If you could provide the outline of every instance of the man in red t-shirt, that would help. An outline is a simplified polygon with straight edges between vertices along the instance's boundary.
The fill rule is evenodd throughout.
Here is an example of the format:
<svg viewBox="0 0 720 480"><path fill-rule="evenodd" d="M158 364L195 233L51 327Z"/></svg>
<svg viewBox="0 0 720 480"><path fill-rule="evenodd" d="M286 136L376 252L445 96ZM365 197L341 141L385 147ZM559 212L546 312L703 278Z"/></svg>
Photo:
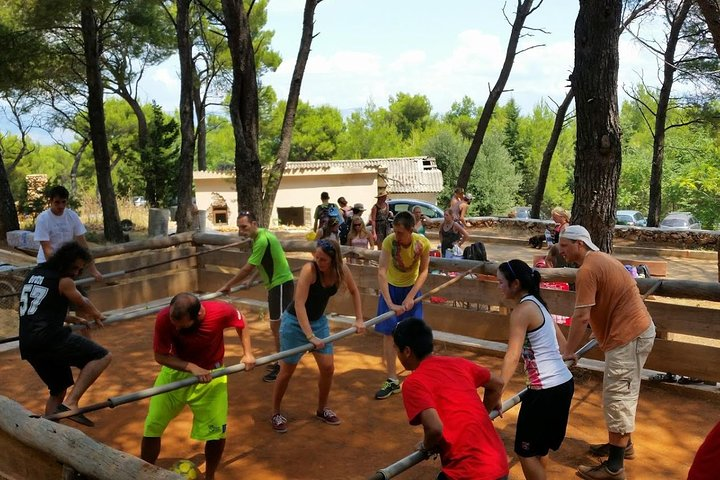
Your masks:
<svg viewBox="0 0 720 480"><path fill-rule="evenodd" d="M424 437L419 448L440 455L443 468L436 479L469 480L502 480L507 478L509 472L505 447L489 419L488 408L500 402L503 384L502 380L485 368L465 359L432 355L433 345L432 329L420 319L411 318L398 323L393 333L393 338L398 358L405 368L413 371L406 379L402 387L402 395L410 425L423 425ZM485 388L484 399L480 399L477 390L480 386Z"/></svg>
<svg viewBox="0 0 720 480"><path fill-rule="evenodd" d="M153 347L155 359L162 367L155 383L155 387L197 376L199 383L151 397L141 448L141 459L154 464L160 454L162 434L169 423L187 404L193 412L193 427L191 433L193 439L205 441L206 479L213 480L225 446L228 406L227 375L212 379L212 370L222 367L224 355L224 329L235 327L243 348L242 361L248 370L254 367L255 359L252 353L249 334L245 330L244 318L235 308L224 302L214 301L200 302L196 296L190 293L180 293L173 298L169 306L158 313L155 325Z"/></svg>

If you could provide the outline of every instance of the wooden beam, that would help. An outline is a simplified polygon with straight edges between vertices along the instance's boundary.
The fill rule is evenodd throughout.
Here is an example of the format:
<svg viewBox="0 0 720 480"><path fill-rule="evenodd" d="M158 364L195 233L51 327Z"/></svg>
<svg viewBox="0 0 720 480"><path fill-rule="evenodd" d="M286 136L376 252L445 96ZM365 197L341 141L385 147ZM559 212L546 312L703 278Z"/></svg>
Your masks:
<svg viewBox="0 0 720 480"><path fill-rule="evenodd" d="M28 462L35 462L37 457L44 455L54 458L62 464L68 465L82 474L101 480L123 480L141 478L151 478L159 480L181 480L185 477L145 462L137 457L109 447L92 439L80 431L65 425L38 418L30 418L31 413L7 397L0 396L0 429L27 446L36 451L36 455L24 460ZM1 451L0 456L5 454Z"/></svg>
<svg viewBox="0 0 720 480"><path fill-rule="evenodd" d="M135 252L141 250L166 248L193 241L193 235L190 231L166 237L157 237L149 239L130 242L94 248L92 250L93 258L99 258Z"/></svg>

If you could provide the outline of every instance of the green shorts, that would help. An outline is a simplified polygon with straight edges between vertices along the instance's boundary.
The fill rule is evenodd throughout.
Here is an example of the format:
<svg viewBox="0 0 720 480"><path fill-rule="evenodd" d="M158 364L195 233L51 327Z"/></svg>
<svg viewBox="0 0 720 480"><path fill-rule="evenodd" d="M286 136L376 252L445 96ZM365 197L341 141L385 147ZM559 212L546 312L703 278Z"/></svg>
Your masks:
<svg viewBox="0 0 720 480"><path fill-rule="evenodd" d="M228 406L227 376L221 376L208 383L199 383L151 397L148 414L145 421L144 436L149 437L161 437L169 422L178 415L187 403L193 413L193 425L190 437L199 441L217 440L226 438ZM163 365L154 385L159 386L194 376L190 373L175 370Z"/></svg>

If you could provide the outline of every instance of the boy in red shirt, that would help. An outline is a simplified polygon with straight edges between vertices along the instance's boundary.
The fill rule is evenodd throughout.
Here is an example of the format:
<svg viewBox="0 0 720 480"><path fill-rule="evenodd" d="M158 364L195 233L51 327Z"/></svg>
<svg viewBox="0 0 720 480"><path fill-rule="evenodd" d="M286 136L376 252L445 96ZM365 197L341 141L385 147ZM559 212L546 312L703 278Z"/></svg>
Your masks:
<svg viewBox="0 0 720 480"><path fill-rule="evenodd" d="M503 384L501 379L485 368L466 359L432 355L433 345L432 329L420 319L411 318L398 323L393 333L393 338L398 358L405 368L413 371L406 379L402 387L402 395L410 425L423 425L424 435L420 448L431 453L439 452L443 468L436 479L467 480L506 480L509 472L505 447L489 419L488 408L500 402ZM485 388L484 399L480 399L477 390L480 386Z"/></svg>
<svg viewBox="0 0 720 480"><path fill-rule="evenodd" d="M246 330L243 316L233 307L225 302L213 301L201 301L192 293L180 293L173 298L169 306L159 312L156 319L153 343L154 358L162 367L154 386L164 385L193 376L198 378L199 383L151 397L141 448L141 458L153 465L160 454L162 434L169 423L187 404L193 412L192 438L205 442L206 480L213 480L225 446L228 403L227 376L212 378L212 370L222 367L224 352L224 328L235 328L240 338L243 349L242 361L248 370L254 367L255 359L251 351L250 337Z"/></svg>

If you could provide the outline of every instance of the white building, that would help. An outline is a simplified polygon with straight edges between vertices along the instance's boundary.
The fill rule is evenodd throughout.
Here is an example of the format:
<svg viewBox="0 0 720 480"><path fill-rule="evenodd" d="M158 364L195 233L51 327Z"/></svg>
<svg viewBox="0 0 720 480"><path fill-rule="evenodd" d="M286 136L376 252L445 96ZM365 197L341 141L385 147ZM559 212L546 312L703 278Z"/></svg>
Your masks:
<svg viewBox="0 0 720 480"><path fill-rule="evenodd" d="M320 202L320 194L325 191L329 193L331 202L336 203L338 197L345 197L351 207L354 203L364 203L366 210L366 218L380 188L386 189L390 198L412 198L435 203L443 185L442 173L437 167L435 159L430 157L288 162L273 206L270 225L289 224L311 226L314 209ZM194 177L197 207L207 212L209 222L213 224L233 224L238 211L234 172L225 172L194 171Z"/></svg>

